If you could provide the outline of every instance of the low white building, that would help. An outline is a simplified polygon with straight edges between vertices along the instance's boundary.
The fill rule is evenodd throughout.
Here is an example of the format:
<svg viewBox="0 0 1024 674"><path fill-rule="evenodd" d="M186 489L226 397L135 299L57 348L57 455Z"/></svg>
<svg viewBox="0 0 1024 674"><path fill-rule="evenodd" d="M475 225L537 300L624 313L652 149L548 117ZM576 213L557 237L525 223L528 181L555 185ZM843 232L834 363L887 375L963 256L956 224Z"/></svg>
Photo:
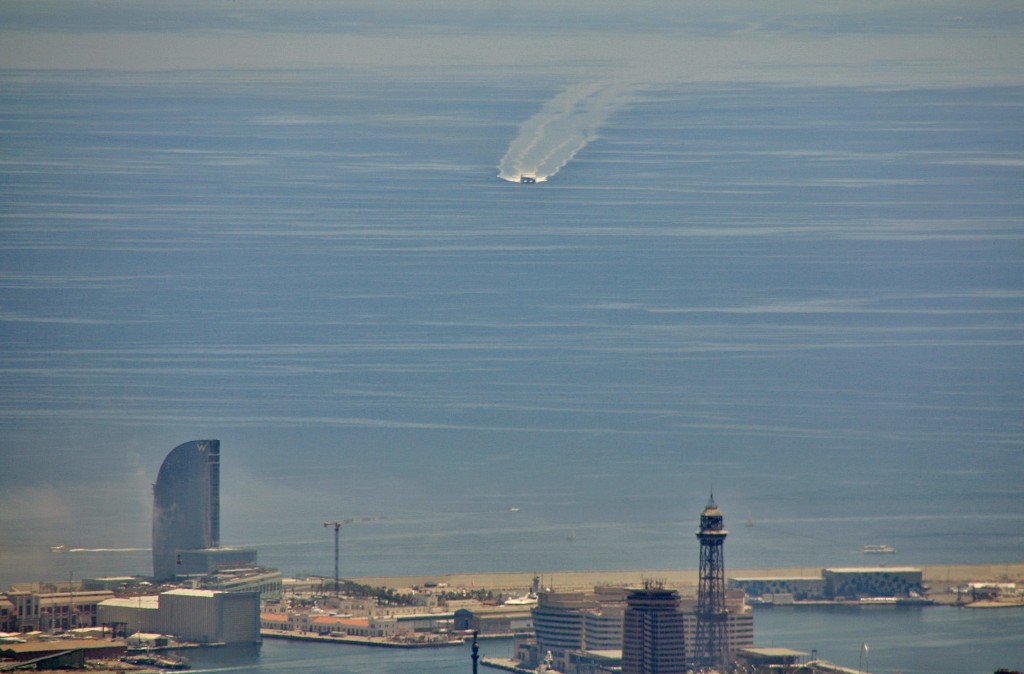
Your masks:
<svg viewBox="0 0 1024 674"><path fill-rule="evenodd" d="M398 620L394 617L380 617L340 615L317 612L294 612L286 615L282 614L264 613L261 618L264 629L274 629L309 632L324 635L390 639L398 636Z"/></svg>

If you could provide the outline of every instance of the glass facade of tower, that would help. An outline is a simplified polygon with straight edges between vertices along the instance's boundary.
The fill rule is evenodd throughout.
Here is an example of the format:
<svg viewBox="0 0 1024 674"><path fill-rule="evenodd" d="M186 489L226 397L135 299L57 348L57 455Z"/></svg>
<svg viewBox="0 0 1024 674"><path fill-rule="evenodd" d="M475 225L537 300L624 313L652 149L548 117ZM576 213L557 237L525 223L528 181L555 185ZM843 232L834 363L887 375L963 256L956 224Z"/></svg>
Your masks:
<svg viewBox="0 0 1024 674"><path fill-rule="evenodd" d="M160 468L154 490L153 529L152 548L154 577L159 580L172 579L178 572L178 551L216 548L219 544L219 440L197 440L179 445L168 454Z"/></svg>

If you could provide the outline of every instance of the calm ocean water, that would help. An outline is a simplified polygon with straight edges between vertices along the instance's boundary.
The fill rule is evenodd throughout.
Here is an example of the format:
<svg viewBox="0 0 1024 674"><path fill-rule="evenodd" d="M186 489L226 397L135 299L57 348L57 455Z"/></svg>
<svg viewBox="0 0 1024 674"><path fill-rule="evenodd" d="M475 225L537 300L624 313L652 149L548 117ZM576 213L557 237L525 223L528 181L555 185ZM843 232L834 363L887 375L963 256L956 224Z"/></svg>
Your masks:
<svg viewBox="0 0 1024 674"><path fill-rule="evenodd" d="M326 60L277 67L236 58L237 41L217 40L208 70L158 62L170 36L150 36L140 53L134 33L109 43L151 60L109 68L95 52L87 65L0 69L0 582L149 571L151 483L165 454L179 442L208 437L222 440L222 543L258 546L261 561L291 574L331 572L331 538L322 521L342 517L385 516L343 529L344 575L696 567L695 523L712 487L730 528L725 561L733 568L861 564L863 544L891 543L897 564L1018 563L1024 554L1024 357L1024 195L1024 91L1018 86L944 84L926 67L887 62L840 85L838 78L743 75L670 78L647 85L588 82L586 100L572 97L582 71L547 64L511 69L471 59L398 66ZM806 634L798 643L850 664L842 649L892 633L914 635L892 648L925 659L926 634L1002 634L1019 653L1019 623L986 613L888 613L877 633L842 614L824 620L837 642L812 632L817 620L771 613L759 634ZM528 188L498 179L498 164L522 129L555 128L583 132L582 149L548 182ZM55 45L74 50L100 23L135 31L131 14L47 13L18 5L9 26L64 23ZM330 667L333 652L304 656L293 671L408 671L399 652ZM294 647L267 643L259 667L272 667ZM979 649L950 637L977 663ZM269 52L287 36L255 41ZM57 543L83 551L51 555Z"/></svg>
<svg viewBox="0 0 1024 674"><path fill-rule="evenodd" d="M5 451L4 579L107 562L111 553L84 553L59 561L44 552L49 545L99 549L148 547L151 482L166 451L185 439L217 436L223 444L222 542L257 545L265 562L294 573L330 571L330 540L319 523L339 516L384 515L388 520L345 528L345 568L353 575L492 570L695 566L694 524L712 486L730 524L729 562L738 567L858 564L864 543L890 543L907 563L1012 562L1024 551L1021 320L1022 314L1020 152L1024 149L1023 92L1001 88L896 91L852 88L692 85L652 90L612 114L595 140L549 182L531 189L497 180L495 166L520 121L560 88L557 81L397 78L380 81L334 71L294 73L269 85L264 72L231 74L49 73L5 76L3 285L5 382L0 394ZM146 552L127 552L113 564L138 573L149 568Z"/></svg>

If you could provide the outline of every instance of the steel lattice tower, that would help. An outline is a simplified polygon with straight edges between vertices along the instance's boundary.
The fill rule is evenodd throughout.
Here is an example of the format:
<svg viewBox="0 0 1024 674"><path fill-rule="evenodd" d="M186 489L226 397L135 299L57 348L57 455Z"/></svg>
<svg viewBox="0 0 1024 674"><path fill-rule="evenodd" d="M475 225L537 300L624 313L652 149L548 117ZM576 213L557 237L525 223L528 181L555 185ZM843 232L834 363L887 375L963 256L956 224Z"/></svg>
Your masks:
<svg viewBox="0 0 1024 674"><path fill-rule="evenodd" d="M700 542L700 560L695 651L691 659L691 666L697 668L724 666L728 647L728 613L725 602L724 541L728 533L723 527L723 517L714 500L712 492L707 505L700 516L700 528L696 535Z"/></svg>

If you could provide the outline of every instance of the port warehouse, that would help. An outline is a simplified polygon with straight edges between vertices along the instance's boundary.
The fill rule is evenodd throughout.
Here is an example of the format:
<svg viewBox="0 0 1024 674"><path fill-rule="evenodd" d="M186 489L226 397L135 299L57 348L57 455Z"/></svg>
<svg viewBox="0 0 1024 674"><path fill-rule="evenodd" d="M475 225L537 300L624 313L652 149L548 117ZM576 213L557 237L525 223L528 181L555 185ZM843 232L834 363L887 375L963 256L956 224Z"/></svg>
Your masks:
<svg viewBox="0 0 1024 674"><path fill-rule="evenodd" d="M45 670L51 667L59 669L85 669L85 661L99 659L117 659L126 654L125 642L91 639L61 639L55 640L35 641L24 643L0 644L0 656L18 662L20 667L36 660Z"/></svg>
<svg viewBox="0 0 1024 674"><path fill-rule="evenodd" d="M532 607L525 606L510 607L502 606L486 607L460 608L454 612L454 629L458 631L474 631L488 635L512 634L533 631Z"/></svg>
<svg viewBox="0 0 1024 674"><path fill-rule="evenodd" d="M817 577L756 577L728 578L728 588L742 590L750 597L758 598L775 595L790 595L797 600L826 600L855 599L873 597L910 597L925 593L927 589L923 582L923 574L920 569L908 567L852 567L848 568L824 568Z"/></svg>
<svg viewBox="0 0 1024 674"><path fill-rule="evenodd" d="M260 641L260 598L258 592L230 592L189 589L175 589L152 596L108 599L98 604L97 624L118 628L127 633L137 632L171 634L181 640L198 643L255 643Z"/></svg>

